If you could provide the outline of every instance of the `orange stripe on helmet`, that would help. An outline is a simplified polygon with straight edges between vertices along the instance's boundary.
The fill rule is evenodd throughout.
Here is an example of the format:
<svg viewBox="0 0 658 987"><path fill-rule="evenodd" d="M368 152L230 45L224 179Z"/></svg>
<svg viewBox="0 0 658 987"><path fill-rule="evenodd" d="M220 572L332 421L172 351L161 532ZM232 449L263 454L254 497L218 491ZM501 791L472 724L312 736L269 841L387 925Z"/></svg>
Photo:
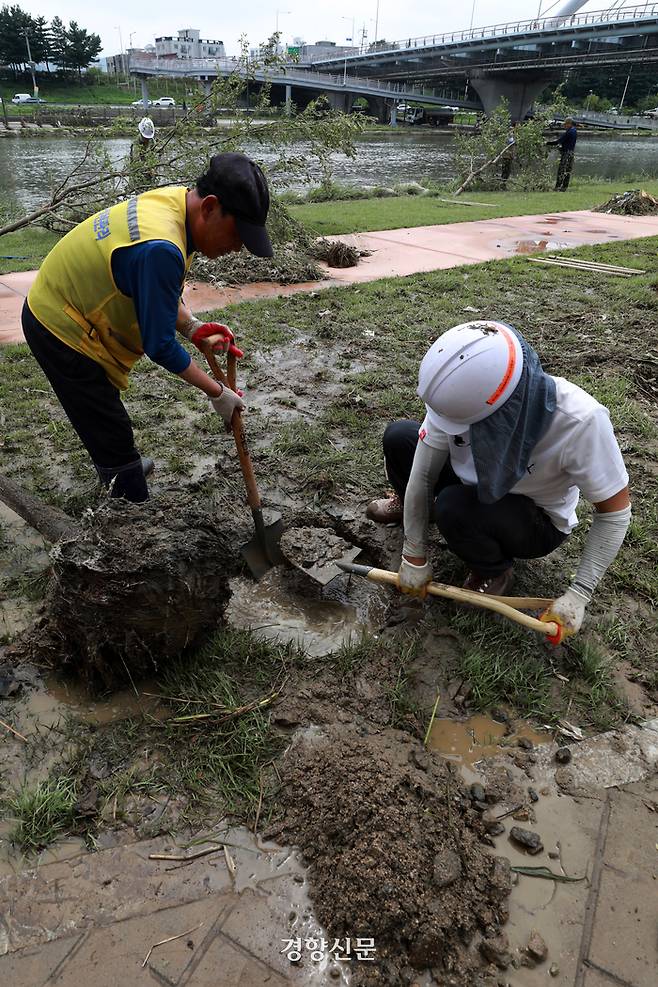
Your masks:
<svg viewBox="0 0 658 987"><path fill-rule="evenodd" d="M500 383L496 389L486 401L486 405L493 405L500 397L509 383L513 375L516 363L516 351L513 339L510 333L501 326L498 330L506 340L508 348L508 364L502 379Z"/></svg>

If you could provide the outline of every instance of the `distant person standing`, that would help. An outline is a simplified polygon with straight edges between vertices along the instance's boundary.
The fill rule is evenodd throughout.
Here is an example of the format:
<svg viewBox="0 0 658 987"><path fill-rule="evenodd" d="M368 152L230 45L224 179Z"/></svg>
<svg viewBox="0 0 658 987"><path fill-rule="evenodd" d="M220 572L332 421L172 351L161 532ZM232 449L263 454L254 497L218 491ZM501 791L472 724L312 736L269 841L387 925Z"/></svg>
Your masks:
<svg viewBox="0 0 658 987"><path fill-rule="evenodd" d="M557 172L555 190L558 191L566 191L569 185L571 174L573 167L576 142L577 142L577 130L571 118L566 118L564 122L565 133L555 140L547 142L546 146L558 146L560 149L560 159Z"/></svg>
<svg viewBox="0 0 658 987"><path fill-rule="evenodd" d="M131 181L131 191L143 190L143 187L151 187L157 183L157 175L158 157L155 145L155 126L150 117L143 117L138 124L138 137L131 146L130 151Z"/></svg>

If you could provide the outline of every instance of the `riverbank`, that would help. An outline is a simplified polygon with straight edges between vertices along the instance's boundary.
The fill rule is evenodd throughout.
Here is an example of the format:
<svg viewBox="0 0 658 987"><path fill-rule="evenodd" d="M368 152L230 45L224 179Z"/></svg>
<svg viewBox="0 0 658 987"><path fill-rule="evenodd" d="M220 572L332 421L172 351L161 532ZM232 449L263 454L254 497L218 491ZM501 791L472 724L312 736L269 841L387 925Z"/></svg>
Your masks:
<svg viewBox="0 0 658 987"><path fill-rule="evenodd" d="M544 212L559 212L591 209L605 202L614 195L630 188L642 188L654 195L658 194L658 179L636 178L594 182L574 180L566 192L465 192L463 197L453 198L449 191L435 194L363 199L349 199L289 206L292 215L319 236L403 228L526 215Z"/></svg>

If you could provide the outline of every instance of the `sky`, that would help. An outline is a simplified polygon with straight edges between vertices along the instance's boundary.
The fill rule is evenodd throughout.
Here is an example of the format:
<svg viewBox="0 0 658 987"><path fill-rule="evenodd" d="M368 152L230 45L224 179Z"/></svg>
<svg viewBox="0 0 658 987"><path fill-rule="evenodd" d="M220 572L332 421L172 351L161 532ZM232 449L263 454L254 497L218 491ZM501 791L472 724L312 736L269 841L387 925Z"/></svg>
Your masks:
<svg viewBox="0 0 658 987"><path fill-rule="evenodd" d="M464 5L442 2L435 4L420 0L408 0L403 4L389 0L356 0L351 4L345 0L316 0L311 4L297 0L251 0L247 10L240 5L196 5L193 17L185 18L180 3L173 0L145 0L138 4L131 0L116 0L97 9L86 0L17 0L20 7L34 16L42 15L48 20L58 15L67 23L73 19L81 26L100 35L103 45L102 55L113 55L121 50L120 35L124 49L152 44L156 36L174 35L182 28L199 28L202 38L223 41L228 55L237 54L241 35L246 33L251 47L255 47L275 31L277 20L283 43L290 43L298 36L308 43L328 39L344 45L352 34L352 17L357 44L365 27L368 43L374 40L378 9L378 39L394 40L468 28L473 14L473 25L480 26L536 17L540 0L506 0L504 5L498 0L467 0ZM586 9L601 9L606 5L600 0L590 0ZM543 9L549 10L554 0L543 0Z"/></svg>

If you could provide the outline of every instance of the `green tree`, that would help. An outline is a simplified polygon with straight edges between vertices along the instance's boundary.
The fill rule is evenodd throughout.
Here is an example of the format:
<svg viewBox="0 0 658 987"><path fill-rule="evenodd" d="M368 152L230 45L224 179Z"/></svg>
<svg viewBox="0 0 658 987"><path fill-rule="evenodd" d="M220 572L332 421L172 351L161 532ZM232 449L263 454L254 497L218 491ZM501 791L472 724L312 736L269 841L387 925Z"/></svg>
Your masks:
<svg viewBox="0 0 658 987"><path fill-rule="evenodd" d="M79 81L82 82L82 68L86 69L92 62L97 61L97 57L102 47L102 43L98 34L88 33L86 29L80 27L75 21L71 21L65 33L66 41L66 60L68 65L78 72Z"/></svg>
<svg viewBox="0 0 658 987"><path fill-rule="evenodd" d="M50 53L50 34L48 24L45 17L41 16L32 20L29 34L32 57L35 62L46 64L48 71L50 71L48 61Z"/></svg>
<svg viewBox="0 0 658 987"><path fill-rule="evenodd" d="M52 18L49 29L50 41L49 47L51 60L61 69L65 69L67 64L67 46L66 29L64 24L58 16Z"/></svg>
<svg viewBox="0 0 658 987"><path fill-rule="evenodd" d="M29 32L32 22L30 15L25 12L17 5L5 6L0 9L0 61L10 66L16 77L24 67L27 61L27 55L25 33Z"/></svg>

